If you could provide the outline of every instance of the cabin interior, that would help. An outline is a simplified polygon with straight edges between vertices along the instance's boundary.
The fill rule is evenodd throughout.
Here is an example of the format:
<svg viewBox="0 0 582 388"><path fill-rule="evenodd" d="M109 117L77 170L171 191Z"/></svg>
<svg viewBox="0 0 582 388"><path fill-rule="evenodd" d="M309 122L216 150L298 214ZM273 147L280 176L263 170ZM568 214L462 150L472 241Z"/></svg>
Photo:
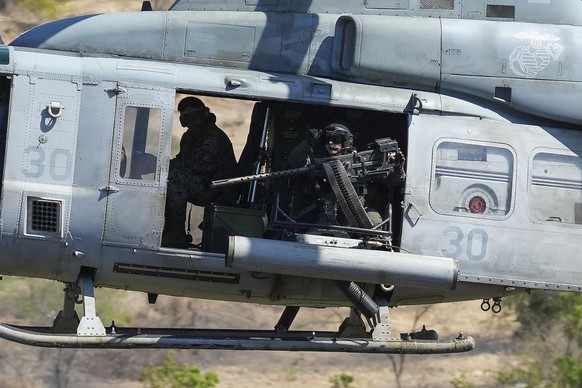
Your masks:
<svg viewBox="0 0 582 388"><path fill-rule="evenodd" d="M288 170L287 156L294 147L305 139L305 131L310 128L323 128L331 123L340 123L349 128L354 137L354 145L358 152L369 149L374 140L387 137L397 141L402 152L406 155L408 115L336 106L274 101L261 101L255 103L252 111L246 144L241 152L233 178L253 175L259 173ZM317 223L316 193L305 194L304 188L310 179L309 175L301 174L264 179L225 187L227 206L222 205L219 199L214 206L205 208L203 222L191 221L202 230L201 242L192 241L205 251L224 252L227 248L228 235L241 235L249 237L266 237L280 239L292 238L293 233L312 233L340 237L363 237L356 234L325 230L323 225L320 230L314 227ZM374 206L379 209L384 220L389 219L380 229L389 233L389 247L397 249L400 235L400 222L402 215L403 186L396 187L382 186Z"/></svg>

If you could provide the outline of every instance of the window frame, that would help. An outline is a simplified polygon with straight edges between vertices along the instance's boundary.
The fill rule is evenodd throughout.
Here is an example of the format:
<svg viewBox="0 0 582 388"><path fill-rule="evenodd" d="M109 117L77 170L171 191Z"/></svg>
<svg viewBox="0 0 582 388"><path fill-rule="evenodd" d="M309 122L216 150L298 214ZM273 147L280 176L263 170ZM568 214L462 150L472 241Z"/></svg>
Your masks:
<svg viewBox="0 0 582 388"><path fill-rule="evenodd" d="M160 179L160 164L162 139L163 109L159 106L153 106L145 104L128 103L123 106L123 111L121 131L118 142L118 161L116 170L116 181L128 184L134 184L148 186L157 186ZM148 109L148 119L145 133L144 150L141 155L155 157L155 166L152 171L153 177L132 177L132 171L137 165L129 166L134 163L133 158L136 155L130 156L127 155L127 143L129 140L132 151L136 141L136 130L139 112L141 109ZM128 122L129 114L129 109L136 109L135 118L130 122ZM122 175L124 159L125 157L126 163L125 170ZM131 136L127 128L132 125ZM152 115L152 111L157 111L156 115Z"/></svg>
<svg viewBox="0 0 582 388"><path fill-rule="evenodd" d="M551 220L552 215L545 219L540 219L534 214L534 210L537 204L534 200L534 161L536 156L544 154L555 155L560 157L564 157L576 159L580 160L581 174L582 172L582 151L578 150L569 150L538 147L532 151L529 159L528 170L528 190L527 213L530 220L537 224L552 225L556 225L564 227L582 227L582 218L580 223ZM580 187L580 194L582 198L582 173L578 182ZM560 187L553 187L554 190ZM559 179L554 179L552 180L556 181ZM565 182L567 180L561 179ZM552 186L555 186L555 182Z"/></svg>
<svg viewBox="0 0 582 388"><path fill-rule="evenodd" d="M514 149L508 144L504 143L477 141L454 138L440 138L435 141L432 151L432 159L429 196L428 202L430 207L435 213L447 216L462 217L502 221L508 219L513 213L515 209L515 193L517 165L517 155ZM444 210L442 205L438 201L438 196L435 192L437 187L438 171L437 160L439 148L446 143L452 143L460 145L496 148L507 152L511 157L511 164L508 168L506 194L510 196L507 200L507 210L504 214L484 213L473 213L469 211L458 211L462 206L456 206L451 211ZM461 201L461 197L465 197L471 193L476 191L482 194L487 194L489 190L495 197L495 190L483 183L487 181L475 179L474 184L467 183L464 190L459 192L459 204ZM470 178L471 170L465 170L467 178ZM492 172L491 175L495 174L500 176L504 173L498 173ZM501 179L497 178L497 182L504 183ZM475 175L479 175L479 171L475 170ZM459 177L459 179L464 179L465 177ZM471 162L469 159L464 161ZM483 173L489 173L484 170ZM490 180L495 182L495 179Z"/></svg>

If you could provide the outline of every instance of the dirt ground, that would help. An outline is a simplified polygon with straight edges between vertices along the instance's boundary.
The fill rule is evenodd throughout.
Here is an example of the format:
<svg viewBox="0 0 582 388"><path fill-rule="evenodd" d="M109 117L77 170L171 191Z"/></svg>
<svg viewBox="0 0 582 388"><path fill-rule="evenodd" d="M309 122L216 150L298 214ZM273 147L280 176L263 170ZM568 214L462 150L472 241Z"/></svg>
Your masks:
<svg viewBox="0 0 582 388"><path fill-rule="evenodd" d="M355 387L385 387L396 386L396 370L402 365L401 387L437 387L450 386L454 376L460 376L478 386L493 386L493 372L509 364L516 364L520 362L512 352L512 334L518 328L513 315L507 308L500 314L480 311L480 301L430 306L414 326L418 316L425 311L425 307L400 307L391 310L391 315L396 326L402 331L419 330L424 323L429 329L436 329L442 339L455 338L461 331L476 338L477 346L473 352L453 355L407 356L309 353L305 352L227 351L211 350L178 352L179 360L198 365L219 375L219 387L331 387L330 378L343 373L353 376ZM66 351L38 349L3 343L0 360L12 360L14 374L4 375L10 386L40 387L49 386L97 386L113 385L126 388L141 387L139 372L143 367L158 363L165 357L166 351L93 351L78 350ZM144 295L125 293L119 304L130 310L139 325L153 326L195 323L204 327L273 328L282 308L180 299L161 296L155 306L148 305ZM227 131L239 155L246 138L252 102L204 98L218 118L218 125ZM91 2L84 0L71 0L64 9L64 16L89 13L140 10L140 0L102 0ZM336 329L347 313L346 309L311 310L301 311L292 328L304 330ZM0 31L6 43L21 31L39 22L37 17L28 12L13 9L10 14L0 15ZM57 363L56 359L70 368L64 384L56 384L45 377ZM170 5L170 1L152 1L155 9ZM30 359L39 361L39 369L25 366ZM176 119L175 132L181 131Z"/></svg>

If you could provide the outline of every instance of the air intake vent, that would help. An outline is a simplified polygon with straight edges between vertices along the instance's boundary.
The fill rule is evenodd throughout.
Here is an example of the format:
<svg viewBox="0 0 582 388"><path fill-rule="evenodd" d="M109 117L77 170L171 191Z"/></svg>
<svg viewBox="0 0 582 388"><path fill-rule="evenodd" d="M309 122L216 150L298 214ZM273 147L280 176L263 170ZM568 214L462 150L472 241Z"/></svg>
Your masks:
<svg viewBox="0 0 582 388"><path fill-rule="evenodd" d="M454 8L454 0L420 0L420 8L423 9L428 9L449 10L453 10Z"/></svg>
<svg viewBox="0 0 582 388"><path fill-rule="evenodd" d="M48 200L37 198L28 198L27 219L27 233L30 234L52 236L61 236L61 214L62 204L60 201Z"/></svg>
<svg viewBox="0 0 582 388"><path fill-rule="evenodd" d="M500 18L515 19L515 6L492 5L487 5L486 12L486 17L491 18Z"/></svg>

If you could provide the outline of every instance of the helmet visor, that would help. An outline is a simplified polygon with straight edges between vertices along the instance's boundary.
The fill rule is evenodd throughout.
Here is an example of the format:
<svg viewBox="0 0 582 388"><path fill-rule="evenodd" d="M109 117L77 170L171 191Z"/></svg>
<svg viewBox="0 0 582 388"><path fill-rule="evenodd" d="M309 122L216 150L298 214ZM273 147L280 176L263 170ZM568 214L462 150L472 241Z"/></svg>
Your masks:
<svg viewBox="0 0 582 388"><path fill-rule="evenodd" d="M327 128L325 133L326 139L326 140L330 140L335 144L339 144L343 143L346 139L348 135L348 131L343 128L339 127L334 127L330 128Z"/></svg>

